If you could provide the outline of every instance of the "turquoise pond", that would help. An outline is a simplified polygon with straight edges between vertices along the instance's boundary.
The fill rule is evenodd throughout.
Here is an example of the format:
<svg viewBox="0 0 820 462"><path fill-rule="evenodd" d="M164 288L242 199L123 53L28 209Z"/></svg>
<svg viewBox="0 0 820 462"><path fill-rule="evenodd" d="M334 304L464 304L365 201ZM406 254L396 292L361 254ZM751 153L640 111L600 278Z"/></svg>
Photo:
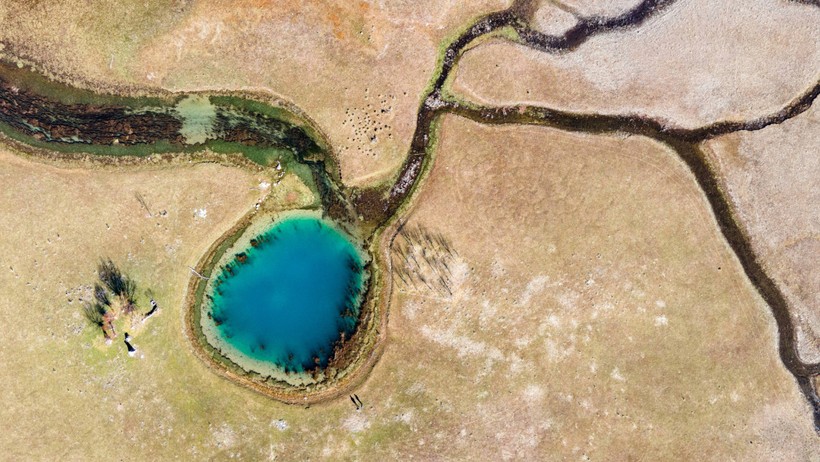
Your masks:
<svg viewBox="0 0 820 462"><path fill-rule="evenodd" d="M288 372L297 372L326 367L335 345L343 334L348 338L356 328L362 291L365 279L361 254L346 236L322 220L310 217L290 217L276 222L268 229L254 238L248 248L236 254L231 264L221 269L212 284L210 308L202 324L211 323L219 342L257 362L261 361Z"/></svg>

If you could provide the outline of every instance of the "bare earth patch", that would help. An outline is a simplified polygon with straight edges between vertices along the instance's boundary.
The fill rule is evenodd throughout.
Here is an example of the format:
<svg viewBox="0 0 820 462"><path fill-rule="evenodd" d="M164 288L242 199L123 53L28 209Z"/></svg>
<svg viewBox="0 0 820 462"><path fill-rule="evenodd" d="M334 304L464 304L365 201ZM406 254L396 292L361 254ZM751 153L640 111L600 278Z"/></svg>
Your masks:
<svg viewBox="0 0 820 462"><path fill-rule="evenodd" d="M419 224L448 236L468 269L464 281L448 299L431 292L400 291L392 313L392 347L423 352L432 359L418 387L441 403L437 424L452 428L462 424L470 438L447 442L467 454L524 459L607 458L609 453L648 459L703 457L717 461L725 456L777 460L784 451L798 461L808 458L816 436L797 422L810 420L806 404L776 354L775 335L768 310L751 287L715 225L700 190L672 152L648 140L573 135L542 128L491 128L449 117L444 124L436 164L408 225ZM387 351L384 362L402 361L395 349ZM408 372L420 366L407 362L396 366ZM445 378L431 371L440 368L454 371Z"/></svg>
<svg viewBox="0 0 820 462"><path fill-rule="evenodd" d="M820 189L817 182L820 177L820 158L816 152L820 143L820 120L817 107L783 124L752 133L739 133L714 140L707 144L729 192L758 252L789 298L799 331L801 347L799 352L807 360L820 361L820 274L817 270L817 263L820 259Z"/></svg>
<svg viewBox="0 0 820 462"><path fill-rule="evenodd" d="M552 55L509 42L490 43L467 52L461 61L453 83L454 92L477 102L495 105L529 103L572 111L612 114L641 114L665 120L671 125L692 128L723 119L742 120L774 112L815 83L820 62L820 40L816 31L820 23L820 9L794 2L761 0L747 1L741 5L703 0L685 0L672 5L639 29L595 36L571 53Z"/></svg>

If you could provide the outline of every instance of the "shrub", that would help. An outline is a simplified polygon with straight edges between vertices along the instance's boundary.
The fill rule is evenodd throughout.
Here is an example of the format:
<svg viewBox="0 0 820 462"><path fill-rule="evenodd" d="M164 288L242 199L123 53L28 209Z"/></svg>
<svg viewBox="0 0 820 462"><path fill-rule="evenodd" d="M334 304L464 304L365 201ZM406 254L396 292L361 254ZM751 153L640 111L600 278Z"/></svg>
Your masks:
<svg viewBox="0 0 820 462"><path fill-rule="evenodd" d="M86 302L83 306L83 314L87 321L94 326L99 327L103 327L104 321L104 317L107 311L106 306L96 301L94 302Z"/></svg>
<svg viewBox="0 0 820 462"><path fill-rule="evenodd" d="M102 305L109 306L111 305L110 299L108 293L104 287L99 284L94 284L94 296L97 302Z"/></svg>
<svg viewBox="0 0 820 462"><path fill-rule="evenodd" d="M136 303L136 298L137 286L134 280L128 277L123 277L123 292L124 293L120 294L124 302L124 306L123 310L128 314L134 311Z"/></svg>
<svg viewBox="0 0 820 462"><path fill-rule="evenodd" d="M112 261L110 258L106 260L101 260L97 270L100 281L116 296L123 296L127 289L127 279Z"/></svg>

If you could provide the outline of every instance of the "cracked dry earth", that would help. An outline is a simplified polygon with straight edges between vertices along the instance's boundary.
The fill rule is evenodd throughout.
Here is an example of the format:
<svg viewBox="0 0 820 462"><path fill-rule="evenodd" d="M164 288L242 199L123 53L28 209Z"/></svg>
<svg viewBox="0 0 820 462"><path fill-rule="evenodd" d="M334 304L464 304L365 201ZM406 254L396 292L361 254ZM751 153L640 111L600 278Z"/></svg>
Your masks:
<svg viewBox="0 0 820 462"><path fill-rule="evenodd" d="M206 75L218 86L266 86L293 98L324 128L338 149L344 180L359 184L396 178L390 193L410 205L399 212L404 227L392 242L393 285L384 353L357 392L366 406L357 412L344 397L305 409L277 403L215 377L188 351L175 307L183 304L183 264L189 264L254 201L252 174L227 166L171 166L155 171L60 169L4 154L3 222L11 231L2 242L1 290L24 298L2 301L0 419L10 431L0 433L0 445L11 458L85 458L115 454L124 460L148 458L503 460L818 460L819 281L820 231L817 97L820 72L820 9L811 1L755 0L738 5L700 0L615 2L572 0L457 7L430 4L412 14L374 3L322 23L310 5L301 5L319 37L288 47L299 22L264 2L242 4L230 15L252 12L257 25L250 36L209 2L180 2L147 22L175 37L192 24L223 23L227 44L205 32L203 42L177 51L148 34L131 33L124 67L101 71L101 84L134 84L146 69L167 88L201 88ZM175 261L147 268L134 264L134 273L159 287L158 298L171 309L142 336L143 361L134 361L90 343L73 305L66 305L64 288L77 286L94 265L73 257L100 237L109 253L154 255L174 251ZM108 59L84 31L49 37L41 49L31 40L46 23L15 18L17 28L0 40L53 73L86 82ZM64 205L78 175L89 183L74 205L90 211L111 200L105 186L117 181L124 202L149 174L165 187L155 194L172 218L159 234L154 224L108 212L91 220ZM345 77L339 100L325 98L334 86L320 83L312 96L301 81L277 84L259 77L285 66L306 66ZM255 69L236 74L218 67L253 58ZM188 60L207 58L220 66L200 72ZM8 18L23 2L0 5L0 17ZM383 63L407 73L375 77ZM71 244L64 250L49 247L57 233ZM31 318L15 319L20 304L31 306ZM88 57L89 64L66 64L72 54ZM46 265L51 269L32 288L30 280ZM18 213L37 196L37 213ZM108 236L109 223L132 230ZM49 8L83 8L71 2L57 2ZM258 58L258 39L273 50ZM438 43L444 43L441 63L434 60ZM208 204L207 218L190 214ZM347 40L362 30L368 39Z"/></svg>

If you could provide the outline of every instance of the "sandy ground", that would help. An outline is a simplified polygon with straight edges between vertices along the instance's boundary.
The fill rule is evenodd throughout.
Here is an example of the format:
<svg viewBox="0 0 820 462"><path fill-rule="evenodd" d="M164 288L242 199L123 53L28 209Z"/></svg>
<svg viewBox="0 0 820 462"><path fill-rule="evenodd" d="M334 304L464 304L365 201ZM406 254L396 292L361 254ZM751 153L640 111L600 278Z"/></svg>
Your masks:
<svg viewBox="0 0 820 462"><path fill-rule="evenodd" d="M665 120L676 126L695 127L719 120L752 118L777 110L817 82L820 65L820 8L783 1L759 0L744 1L742 5L704 0L683 0L673 5L641 28L596 36L570 54L550 55L508 42L493 43L468 51L460 62L453 86L454 92L470 100L490 104L511 104L527 102L565 110L614 114L641 114Z"/></svg>
<svg viewBox="0 0 820 462"><path fill-rule="evenodd" d="M560 35L575 24L577 20L574 10L559 6L552 2L548 1L542 1L537 9L533 13L531 20L531 27L534 29L550 35Z"/></svg>
<svg viewBox="0 0 820 462"><path fill-rule="evenodd" d="M800 327L801 355L805 360L820 361L820 273L817 268L820 254L820 157L817 150L820 145L820 111L815 107L794 119L758 132L734 134L709 142L707 147L720 171L728 192L752 240L755 250L766 264L769 271L784 289Z"/></svg>
<svg viewBox="0 0 820 462"><path fill-rule="evenodd" d="M395 342L409 346L417 341L404 332L417 332L426 344L422 351L443 365L458 360L455 375L443 383L427 377L427 388L477 438L471 445L482 445L491 458L605 460L614 454L623 459L689 459L810 460L816 437L809 426L808 409L777 357L770 316L717 230L706 203L690 175L668 150L648 141L571 135L541 128L488 128L457 119L447 120L436 165L409 223L419 223L449 236L463 260L459 288L449 300L407 290L392 309ZM472 398L471 404L451 396L452 389ZM384 363L396 361L387 353Z"/></svg>
<svg viewBox="0 0 820 462"><path fill-rule="evenodd" d="M776 1L744 2L741 7L717 2L686 0L674 5L644 27L631 31L595 37L571 54L554 56L507 42L495 42L469 51L460 64L452 91L468 100L498 105L524 102L575 111L621 114L633 113L658 118L674 126L695 127L721 120L744 120L774 112L817 82L820 65L820 36L814 32L820 25L820 9L794 2ZM786 291L802 329L800 350L805 359L820 360L820 281L815 265L820 257L818 204L817 110L788 123L756 133L740 133L709 144L739 214L760 255ZM572 25L566 11L546 1L535 16L537 28L556 34ZM592 6L605 2L576 2Z"/></svg>
<svg viewBox="0 0 820 462"><path fill-rule="evenodd" d="M545 8L553 4L566 8L581 16L614 16L640 3L640 0L548 0L544 0Z"/></svg>

